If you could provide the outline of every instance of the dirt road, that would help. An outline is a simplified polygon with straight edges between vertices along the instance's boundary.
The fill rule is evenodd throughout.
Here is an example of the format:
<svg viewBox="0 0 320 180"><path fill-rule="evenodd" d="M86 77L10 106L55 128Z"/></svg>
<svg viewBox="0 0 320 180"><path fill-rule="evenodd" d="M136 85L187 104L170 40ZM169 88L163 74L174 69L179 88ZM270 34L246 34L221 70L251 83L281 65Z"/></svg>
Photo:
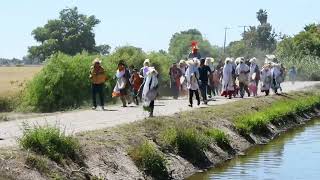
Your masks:
<svg viewBox="0 0 320 180"><path fill-rule="evenodd" d="M61 113L34 118L28 119L22 119L5 122L0 123L0 147L12 146L16 146L17 144L16 140L22 135L22 126L23 122L27 122L30 125L34 124L41 125L56 125L65 130L68 134L99 129L115 126L121 124L128 123L146 118L148 116L147 112L143 111L142 107L137 107L135 106L124 108L118 106L111 106L107 107L107 111L95 111L91 110L73 111ZM167 115L171 115L178 112L192 110L192 108L188 107L188 103L187 99L179 99L177 100L160 100L156 101L155 114L156 116ZM316 84L320 84L320 82L298 82L294 85L287 82L282 85L284 92L296 91L299 90L306 89ZM241 100L239 97L231 100L226 99L223 97L217 97L215 101L210 101L208 106L223 104L239 100ZM198 107L194 107L193 109L205 107L203 104Z"/></svg>

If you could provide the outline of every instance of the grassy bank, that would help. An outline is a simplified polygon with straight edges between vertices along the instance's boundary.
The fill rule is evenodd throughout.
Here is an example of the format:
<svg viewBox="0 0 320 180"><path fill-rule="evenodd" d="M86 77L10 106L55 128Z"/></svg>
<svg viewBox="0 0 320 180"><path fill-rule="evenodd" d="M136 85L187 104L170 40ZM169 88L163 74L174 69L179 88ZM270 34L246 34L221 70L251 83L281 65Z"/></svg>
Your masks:
<svg viewBox="0 0 320 180"><path fill-rule="evenodd" d="M217 106L179 113L173 116L156 117L133 123L103 130L81 133L74 137L79 142L84 161L82 165L73 161L66 163L61 163L40 152L32 149L33 145L29 147L31 158L22 157L26 150L17 150L12 161L0 161L0 166L20 167L21 172L31 172L22 165L27 163L35 166L32 172L38 172L39 164L45 164L50 168L40 170L45 172L37 176L48 179L55 173L62 177L72 177L79 176L79 179L91 178L126 179L150 178L159 179L166 179L170 178L181 179L194 172L198 169L202 169L213 166L225 160L233 157L236 153L241 152L256 143L260 143L259 138L270 125L274 125L273 135L284 129L283 124L289 124L296 125L300 123L296 117L312 111L314 107L320 106L320 91L316 89L311 91L298 92L281 96L276 96L252 98ZM6 172L1 168L0 170L6 177L16 173L14 170ZM257 136L253 142L247 140L246 135ZM45 134L41 139L53 138ZM81 169L74 174L75 168ZM33 156L41 159L35 161ZM59 139L64 138L57 136L52 136Z"/></svg>

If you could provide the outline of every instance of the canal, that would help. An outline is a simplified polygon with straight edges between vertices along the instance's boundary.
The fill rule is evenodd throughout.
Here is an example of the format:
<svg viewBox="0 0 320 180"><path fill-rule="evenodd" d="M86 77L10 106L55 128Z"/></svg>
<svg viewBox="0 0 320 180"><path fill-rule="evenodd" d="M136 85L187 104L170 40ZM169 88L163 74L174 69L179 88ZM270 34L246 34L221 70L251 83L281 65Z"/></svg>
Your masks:
<svg viewBox="0 0 320 180"><path fill-rule="evenodd" d="M276 138L265 145L259 145L249 149L244 156L239 156L220 165L206 172L196 174L187 180L213 180L217 179L248 180L261 180L259 179L268 180L291 180L295 179L312 180L320 180L320 119L308 121L306 125L290 130Z"/></svg>

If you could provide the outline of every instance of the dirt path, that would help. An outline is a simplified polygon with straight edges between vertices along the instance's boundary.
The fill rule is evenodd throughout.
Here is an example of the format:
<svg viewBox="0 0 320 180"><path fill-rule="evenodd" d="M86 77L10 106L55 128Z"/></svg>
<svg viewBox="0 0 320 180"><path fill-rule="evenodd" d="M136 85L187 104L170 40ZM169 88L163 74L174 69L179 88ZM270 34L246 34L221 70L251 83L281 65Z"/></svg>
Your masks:
<svg viewBox="0 0 320 180"><path fill-rule="evenodd" d="M68 134L99 129L115 126L121 124L128 123L146 118L149 115L140 107L133 106L125 108L117 106L108 106L106 111L95 111L91 110L73 111L49 115L42 117L33 118L25 120L25 119L16 120L0 123L0 147L13 146L17 146L16 139L22 135L22 125L24 121L31 125L33 124L42 125L56 125L63 129L65 129ZM156 101L155 114L156 116L165 115L171 115L178 112L192 110L192 108L188 107L188 103L187 99L179 99L177 100L160 100ZM295 86L290 83L283 83L282 87L285 92L301 90L319 83L319 82L296 82ZM208 106L223 104L239 100L240 98L229 100L222 97L217 97L215 101L210 101ZM204 107L204 105L200 105L199 107L195 107L194 109Z"/></svg>

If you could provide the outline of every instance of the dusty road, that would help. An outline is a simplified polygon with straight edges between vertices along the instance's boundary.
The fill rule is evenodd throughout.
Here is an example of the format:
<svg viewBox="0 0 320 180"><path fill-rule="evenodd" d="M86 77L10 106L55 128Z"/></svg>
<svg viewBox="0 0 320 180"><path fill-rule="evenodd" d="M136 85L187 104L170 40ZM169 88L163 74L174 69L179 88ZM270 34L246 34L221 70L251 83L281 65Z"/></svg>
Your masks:
<svg viewBox="0 0 320 180"><path fill-rule="evenodd" d="M31 125L33 124L42 125L56 125L63 129L65 129L68 134L99 129L115 126L121 124L128 123L146 118L149 115L140 107L133 106L131 107L124 108L117 106L108 106L106 111L95 111L91 110L73 111L50 115L50 114L44 117L40 117L28 119L22 119L5 122L0 122L0 147L12 146L16 146L17 144L16 140L22 135L22 125L24 121ZM171 115L178 112L192 110L192 108L188 107L188 101L185 99L181 99L177 100L160 100L156 101L155 116L167 115ZM287 82L282 85L284 92L295 91L305 89L316 84L320 84L320 82L298 82L294 85ZM217 97L215 101L210 101L208 105L218 105L240 100L240 98L236 98L231 100L226 99L223 97ZM203 104L200 107L205 107ZM199 107L194 107L194 109L199 108Z"/></svg>

